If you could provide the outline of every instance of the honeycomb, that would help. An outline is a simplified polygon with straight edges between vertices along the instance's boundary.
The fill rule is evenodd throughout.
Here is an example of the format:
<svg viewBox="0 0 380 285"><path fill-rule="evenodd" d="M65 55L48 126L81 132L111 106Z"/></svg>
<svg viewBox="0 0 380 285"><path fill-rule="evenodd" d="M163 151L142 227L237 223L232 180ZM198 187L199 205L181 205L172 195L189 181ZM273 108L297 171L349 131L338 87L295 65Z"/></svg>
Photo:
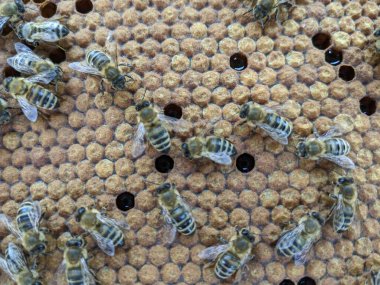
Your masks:
<svg viewBox="0 0 380 285"><path fill-rule="evenodd" d="M36 0L29 2L25 20L45 20L60 17L72 32L59 43L65 50L43 44L35 49L36 53L49 57L63 68L64 76L59 88L61 103L59 111L32 124L19 112L13 111L13 122L0 128L0 201L2 212L13 218L21 202L29 197L40 202L45 212L42 226L49 228L49 253L38 261L38 267L46 283L54 280L56 271L62 260L61 244L69 230L75 235L83 233L71 216L80 206L93 206L106 212L109 216L127 221L131 228L126 234L126 246L117 249L114 258L103 254L91 238L87 238L90 255L89 264L101 284L231 284L233 279L222 283L197 255L200 251L219 242L219 237L229 239L237 227L248 227L258 235L254 259L248 263L248 272L240 284L296 284L345 285L362 284L373 265L380 263L380 113L375 108L380 99L380 75L379 54L375 55L373 33L380 26L379 1L316 1L300 0L281 24L271 20L263 28L246 13L248 7L237 0L131 0L69 0L63 1ZM352 229L342 235L334 233L330 223L324 226L322 238L314 246L305 265L296 267L292 261L277 258L274 253L274 245L284 227L291 222L297 222L309 209L327 211L323 201L332 190L332 177L338 168L329 162L300 160L294 154L296 140L311 134L314 125L321 134L334 125L340 125L352 149L350 155L357 167L352 173L359 190L358 218ZM173 134L172 150L161 163L156 160L160 155L150 146L138 160L131 157L131 147L137 120L133 105L144 97L148 97L159 108L175 113L182 112L182 118L194 122L215 120L212 132L231 141L237 146L240 166L223 167L206 160L188 161L181 154L180 146L185 139L208 130L196 129ZM110 30L115 40L109 52L123 63L133 63L133 83L126 92L100 92L100 79L71 71L67 63L83 60L87 49L104 47ZM155 183L173 181L192 209L198 224L197 234L190 237L180 236L169 246L159 243L159 233L163 225L154 190ZM282 105L285 115L294 123L294 133L288 147L278 144L261 131L237 123L239 105L252 100L261 104ZM14 44L18 40L11 31L4 30L0 42L1 78L18 74L6 64L6 59L15 53ZM116 197L126 191L134 195L135 207L123 213L116 206ZM7 243L15 238L0 225L1 249L4 254ZM233 70L234 61L248 66L243 70Z"/></svg>

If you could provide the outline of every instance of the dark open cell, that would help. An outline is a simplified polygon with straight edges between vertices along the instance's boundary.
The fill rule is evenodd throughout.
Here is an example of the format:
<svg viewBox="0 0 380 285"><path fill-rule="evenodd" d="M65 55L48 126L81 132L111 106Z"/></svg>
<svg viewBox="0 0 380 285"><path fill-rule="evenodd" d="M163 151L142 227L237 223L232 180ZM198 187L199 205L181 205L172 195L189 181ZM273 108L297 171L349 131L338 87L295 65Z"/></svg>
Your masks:
<svg viewBox="0 0 380 285"><path fill-rule="evenodd" d="M240 172L247 173L249 172L254 168L255 164L255 160L253 156L247 153L242 153L244 154L239 155L236 160L236 166Z"/></svg>
<svg viewBox="0 0 380 285"><path fill-rule="evenodd" d="M58 64L66 60L66 55L65 51L60 48L55 48L49 53L49 57L52 61L54 63Z"/></svg>
<svg viewBox="0 0 380 285"><path fill-rule="evenodd" d="M55 14L57 11L57 5L54 3L50 2L46 2L40 6L40 10L42 17L46 18L50 18L55 15Z"/></svg>
<svg viewBox="0 0 380 285"><path fill-rule="evenodd" d="M242 53L234 53L230 58L230 64L231 68L232 68L238 71L242 71L243 70L247 67L248 63L247 57Z"/></svg>
<svg viewBox="0 0 380 285"><path fill-rule="evenodd" d="M347 81L351 81L355 76L355 71L353 67L351 66L346 65L342 65L339 69L339 77L344 80Z"/></svg>
<svg viewBox="0 0 380 285"><path fill-rule="evenodd" d="M368 96L364 97L360 100L360 108L361 112L369 116L375 113L377 108L377 102L372 98Z"/></svg>
<svg viewBox="0 0 380 285"><path fill-rule="evenodd" d="M312 278L308 277L304 277L300 279L297 284L300 285L316 285L316 283Z"/></svg>
<svg viewBox="0 0 380 285"><path fill-rule="evenodd" d="M91 0L77 0L75 4L76 9L79 13L86 14L92 11L93 7L93 2L92 4Z"/></svg>
<svg viewBox="0 0 380 285"><path fill-rule="evenodd" d="M164 114L167 116L173 117L179 119L182 117L182 108L179 106L175 104L172 103L167 105L164 108Z"/></svg>
<svg viewBox="0 0 380 285"><path fill-rule="evenodd" d="M12 67L10 66L6 66L3 70L4 78L9 77L19 77L21 76L20 72L19 72Z"/></svg>
<svg viewBox="0 0 380 285"><path fill-rule="evenodd" d="M339 51L335 49L328 49L325 53L325 61L334 66L338 65L341 63L343 59L343 55L342 51Z"/></svg>
<svg viewBox="0 0 380 285"><path fill-rule="evenodd" d="M38 3L42 3L46 0L33 0L33 2Z"/></svg>
<svg viewBox="0 0 380 285"><path fill-rule="evenodd" d="M292 281L288 279L284 279L279 285L294 285L296 284Z"/></svg>
<svg viewBox="0 0 380 285"><path fill-rule="evenodd" d="M156 170L162 173L167 173L171 171L173 169L174 165L174 161L170 156L166 155L162 155L155 159L155 166Z"/></svg>
<svg viewBox="0 0 380 285"><path fill-rule="evenodd" d="M119 194L116 199L116 205L119 210L123 211L127 211L133 208L135 204L135 198L133 194L129 192L124 192L120 194Z"/></svg>
<svg viewBox="0 0 380 285"><path fill-rule="evenodd" d="M30 2L30 0L23 0L23 3L26 4Z"/></svg>
<svg viewBox="0 0 380 285"><path fill-rule="evenodd" d="M8 25L4 25L2 30L1 31L1 35L4 36L5 36L12 32L12 27L11 29Z"/></svg>
<svg viewBox="0 0 380 285"><path fill-rule="evenodd" d="M318 33L312 37L312 42L315 47L319 49L324 50L330 46L331 44L331 39L330 35L329 35L325 33Z"/></svg>

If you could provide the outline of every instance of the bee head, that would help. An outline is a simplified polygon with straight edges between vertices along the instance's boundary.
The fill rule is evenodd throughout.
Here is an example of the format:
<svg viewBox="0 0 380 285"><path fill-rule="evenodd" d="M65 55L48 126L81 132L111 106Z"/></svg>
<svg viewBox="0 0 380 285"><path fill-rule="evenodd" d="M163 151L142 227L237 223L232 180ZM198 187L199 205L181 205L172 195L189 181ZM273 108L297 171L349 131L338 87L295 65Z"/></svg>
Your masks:
<svg viewBox="0 0 380 285"><path fill-rule="evenodd" d="M161 185L156 188L157 193L160 194L161 194L167 191L171 188L171 184L169 183L165 183Z"/></svg>
<svg viewBox="0 0 380 285"><path fill-rule="evenodd" d="M337 185L349 185L354 183L354 181L352 177L340 177L337 182Z"/></svg>
<svg viewBox="0 0 380 285"><path fill-rule="evenodd" d="M32 246L31 247L30 254L33 255L38 255L44 253L46 249L46 242L44 234L41 232L36 232L34 233L29 235L28 238L27 243Z"/></svg>
<svg viewBox="0 0 380 285"><path fill-rule="evenodd" d="M136 111L139 111L145 108L150 106L150 102L145 100L145 101L140 102L142 103L137 104L135 108L136 108Z"/></svg>
<svg viewBox="0 0 380 285"><path fill-rule="evenodd" d="M78 209L76 214L75 217L76 222L80 222L84 213L86 212L86 208L84 207L82 207Z"/></svg>
<svg viewBox="0 0 380 285"><path fill-rule="evenodd" d="M68 35L70 31L67 27L62 25L62 27L61 31L62 37L64 37Z"/></svg>
<svg viewBox="0 0 380 285"><path fill-rule="evenodd" d="M241 107L239 115L241 119L247 118L249 110L249 104L247 103L245 104Z"/></svg>
<svg viewBox="0 0 380 285"><path fill-rule="evenodd" d="M124 90L125 88L126 80L124 76L120 74L112 83L113 88L117 90Z"/></svg>
<svg viewBox="0 0 380 285"><path fill-rule="evenodd" d="M320 225L324 225L325 221L322 216L321 216L319 212L313 211L312 211L310 215L312 217L318 221Z"/></svg>
<svg viewBox="0 0 380 285"><path fill-rule="evenodd" d="M15 3L17 7L18 12L22 14L23 13L25 12L25 8L24 4L22 0L15 0Z"/></svg>
<svg viewBox="0 0 380 285"><path fill-rule="evenodd" d="M255 237L254 236L248 229L244 228L240 231L240 233L241 235L247 238L248 238L249 241L253 243L255 241Z"/></svg>
<svg viewBox="0 0 380 285"><path fill-rule="evenodd" d="M191 157L190 150L189 152L189 147L187 143L183 143L181 146L183 152L185 157L190 159Z"/></svg>
<svg viewBox="0 0 380 285"><path fill-rule="evenodd" d="M380 35L380 29L378 29L374 32L374 36L379 37Z"/></svg>
<svg viewBox="0 0 380 285"><path fill-rule="evenodd" d="M297 147L296 154L298 157L302 157L303 158L307 156L306 148L306 144L305 141L302 141L298 143Z"/></svg>
<svg viewBox="0 0 380 285"><path fill-rule="evenodd" d="M83 239L79 237L77 238L72 238L68 240L67 239L66 246L69 247L80 247L84 246L85 243Z"/></svg>
<svg viewBox="0 0 380 285"><path fill-rule="evenodd" d="M9 92L10 88L10 85L14 79L14 77L8 77L4 79L3 82L4 89L7 91L5 92Z"/></svg>

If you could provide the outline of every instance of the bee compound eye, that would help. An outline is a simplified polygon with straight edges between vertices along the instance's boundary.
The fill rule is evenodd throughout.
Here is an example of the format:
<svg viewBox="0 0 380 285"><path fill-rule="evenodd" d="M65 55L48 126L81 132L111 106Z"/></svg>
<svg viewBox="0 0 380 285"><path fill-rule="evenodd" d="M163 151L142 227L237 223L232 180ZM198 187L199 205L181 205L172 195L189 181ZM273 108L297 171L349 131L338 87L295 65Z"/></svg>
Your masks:
<svg viewBox="0 0 380 285"><path fill-rule="evenodd" d="M244 228L244 230L243 228L241 233L243 233L241 234L246 236L250 233L249 232L248 230Z"/></svg>

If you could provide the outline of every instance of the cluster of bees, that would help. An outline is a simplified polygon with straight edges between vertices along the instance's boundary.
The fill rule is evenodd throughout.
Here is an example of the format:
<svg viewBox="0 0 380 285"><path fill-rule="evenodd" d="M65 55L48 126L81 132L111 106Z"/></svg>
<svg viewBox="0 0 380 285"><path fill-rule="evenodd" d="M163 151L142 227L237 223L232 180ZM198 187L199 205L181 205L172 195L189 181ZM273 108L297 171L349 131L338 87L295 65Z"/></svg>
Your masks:
<svg viewBox="0 0 380 285"><path fill-rule="evenodd" d="M57 95L57 85L62 76L62 69L52 62L37 55L26 44L16 43L15 48L17 54L7 59L7 63L21 73L30 77L11 77L5 78L2 85L5 92L17 100L23 113L32 122L37 121L39 110L56 110L59 106L59 99ZM307 255L313 245L321 236L322 227L331 219L335 231L339 233L347 231L354 222L357 203L357 189L352 177L344 175L337 178L335 190L330 196L335 201L328 215L324 217L318 212L313 211L302 217L296 226L282 234L276 244L276 252L278 256L293 258L296 264L304 263ZM40 222L43 216L39 203L35 201L25 201L19 208L15 224L6 215L0 215L0 220L21 242L23 249L29 254L28 262L23 252L15 243L9 243L4 256L0 258L0 267L18 284L42 284L36 269L37 257L45 252L47 245L44 229L40 228ZM171 146L170 129L176 131L187 125L186 121L164 115L145 98L134 106L138 114L138 124L132 147L132 156L136 158L144 153L146 139L153 148L162 153L169 153ZM255 234L246 228L237 230L229 241L207 248L199 253L200 258L214 262L215 274L221 279L227 279L236 274L237 281L242 278L247 262L253 258L252 251L256 241ZM68 35L69 29L57 21L51 21L20 23L25 7L22 0L0 4L0 31L6 23L14 30L19 39L35 46L43 42L54 43ZM189 207L181 197L174 183L167 182L155 188L165 222L163 238L166 243L173 242L177 232L184 235L193 235L196 230L196 222ZM326 159L348 170L356 168L353 162L348 156L351 147L347 141L339 137L342 133L338 127L334 127L322 136L314 129L314 138L299 139L295 153L301 158L314 160ZM109 218L95 209L82 208L77 209L75 217L80 226L95 239L98 245L107 255L114 256L115 247L124 245L124 230L129 228L126 223ZM248 102L239 108L240 123L248 123L252 128L258 127L280 144L287 145L293 130L292 122L280 115L280 109L263 106L253 102ZM101 90L104 91L103 80L108 82L114 90L125 90L133 78L127 73L123 73L118 62L104 51L91 50L86 53L85 61L69 63L69 67L73 70L101 77ZM233 156L237 154L236 147L227 139L216 136L195 136L187 139L181 146L183 155L189 159L205 158L222 165L231 165ZM64 259L58 271L63 274L68 284L95 284L96 280L87 265L87 253L83 236L68 238L64 250ZM278 16L280 9L292 7L293 3L288 0L258 0L253 3L250 11L254 19L264 25L272 15ZM11 118L8 103L0 98L0 124L8 123ZM373 271L368 284L380 285L380 272ZM38 84L55 84L55 93ZM380 37L380 30L376 30L375 37ZM379 50L379 39L375 46Z"/></svg>

